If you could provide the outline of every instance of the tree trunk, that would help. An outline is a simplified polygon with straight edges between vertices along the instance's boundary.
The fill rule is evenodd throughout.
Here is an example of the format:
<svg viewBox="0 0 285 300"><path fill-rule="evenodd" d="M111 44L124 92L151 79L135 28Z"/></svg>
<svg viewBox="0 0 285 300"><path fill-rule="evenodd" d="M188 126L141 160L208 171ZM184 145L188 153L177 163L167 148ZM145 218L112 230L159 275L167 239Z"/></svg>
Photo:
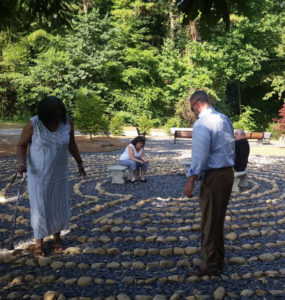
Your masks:
<svg viewBox="0 0 285 300"><path fill-rule="evenodd" d="M201 39L200 38L199 32L197 28L196 20L193 21L190 21L189 25L190 29L189 32L191 40L191 41L195 41L195 42Z"/></svg>
<svg viewBox="0 0 285 300"><path fill-rule="evenodd" d="M169 7L169 18L170 34L170 38L173 40L175 36L174 34L175 26L175 22L173 14L173 8L175 4L175 0L170 0Z"/></svg>
<svg viewBox="0 0 285 300"><path fill-rule="evenodd" d="M170 0L169 3L169 8L168 6L169 12L169 22L170 38L173 40L175 37L175 19L173 14L173 10L175 6L175 0Z"/></svg>
<svg viewBox="0 0 285 300"><path fill-rule="evenodd" d="M84 14L87 15L88 14L89 0L82 0L82 6Z"/></svg>

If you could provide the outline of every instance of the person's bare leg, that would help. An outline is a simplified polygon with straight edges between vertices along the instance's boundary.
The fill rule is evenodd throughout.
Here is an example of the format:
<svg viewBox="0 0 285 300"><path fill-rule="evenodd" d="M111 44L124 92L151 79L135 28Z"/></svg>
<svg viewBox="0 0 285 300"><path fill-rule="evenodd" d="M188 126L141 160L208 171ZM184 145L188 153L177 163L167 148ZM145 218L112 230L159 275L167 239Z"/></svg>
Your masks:
<svg viewBox="0 0 285 300"><path fill-rule="evenodd" d="M143 182L145 179L145 175L146 171L145 170L141 170L141 178L140 178Z"/></svg>
<svg viewBox="0 0 285 300"><path fill-rule="evenodd" d="M36 239L34 248L34 252L33 253L35 257L41 257L45 256L45 254L43 250L43 239Z"/></svg>
<svg viewBox="0 0 285 300"><path fill-rule="evenodd" d="M131 182L134 182L136 179L135 175L135 171L131 171Z"/></svg>
<svg viewBox="0 0 285 300"><path fill-rule="evenodd" d="M63 251L62 240L61 242L60 232L55 233L53 234L54 244L54 252L57 253L62 253Z"/></svg>

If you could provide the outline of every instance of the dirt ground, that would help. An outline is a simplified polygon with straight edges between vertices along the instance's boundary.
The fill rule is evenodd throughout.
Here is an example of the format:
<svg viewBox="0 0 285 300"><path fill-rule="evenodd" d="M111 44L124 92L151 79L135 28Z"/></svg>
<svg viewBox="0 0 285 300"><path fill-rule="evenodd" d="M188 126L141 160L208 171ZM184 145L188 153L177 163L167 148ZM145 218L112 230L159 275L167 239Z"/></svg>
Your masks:
<svg viewBox="0 0 285 300"><path fill-rule="evenodd" d="M89 136L77 136L75 137L80 153L93 152L107 152L117 150L126 147L127 143L121 142L120 138L114 137L94 137L90 140ZM19 137L14 135L10 136L1 136L0 141L0 157L11 156L16 156L16 148Z"/></svg>
<svg viewBox="0 0 285 300"><path fill-rule="evenodd" d="M80 153L107 152L122 149L126 147L127 143L123 142L122 139L123 137L99 137L97 136L90 140L89 136L76 135L75 137ZM259 145L255 142L253 140L250 144L250 155L271 156L285 156L285 142L271 141L271 145ZM13 135L0 135L0 157L11 156L16 156L16 146L19 139L19 135Z"/></svg>

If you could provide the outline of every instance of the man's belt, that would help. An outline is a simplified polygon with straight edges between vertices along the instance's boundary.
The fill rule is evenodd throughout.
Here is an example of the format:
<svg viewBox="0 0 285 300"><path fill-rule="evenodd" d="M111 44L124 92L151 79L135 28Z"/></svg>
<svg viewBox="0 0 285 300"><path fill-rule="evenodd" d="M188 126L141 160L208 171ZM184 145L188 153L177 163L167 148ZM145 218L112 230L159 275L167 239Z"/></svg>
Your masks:
<svg viewBox="0 0 285 300"><path fill-rule="evenodd" d="M229 167L213 168L205 170L205 172L212 171L217 171L221 170L232 169L233 171L233 166L229 166Z"/></svg>

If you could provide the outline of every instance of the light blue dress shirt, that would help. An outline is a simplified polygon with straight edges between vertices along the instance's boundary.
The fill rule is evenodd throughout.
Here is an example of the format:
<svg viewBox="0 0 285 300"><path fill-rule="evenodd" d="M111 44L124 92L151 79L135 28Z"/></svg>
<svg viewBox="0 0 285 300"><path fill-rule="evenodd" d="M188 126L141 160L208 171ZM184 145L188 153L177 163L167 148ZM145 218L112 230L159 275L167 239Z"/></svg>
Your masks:
<svg viewBox="0 0 285 300"><path fill-rule="evenodd" d="M234 138L234 130L231 122L228 117L218 112L211 106L208 107L199 114L199 119L194 123L192 145L192 155L191 164L188 172L188 176L197 175L199 179L203 172L207 170L228 167L232 167L234 164L234 153L235 149Z"/></svg>

